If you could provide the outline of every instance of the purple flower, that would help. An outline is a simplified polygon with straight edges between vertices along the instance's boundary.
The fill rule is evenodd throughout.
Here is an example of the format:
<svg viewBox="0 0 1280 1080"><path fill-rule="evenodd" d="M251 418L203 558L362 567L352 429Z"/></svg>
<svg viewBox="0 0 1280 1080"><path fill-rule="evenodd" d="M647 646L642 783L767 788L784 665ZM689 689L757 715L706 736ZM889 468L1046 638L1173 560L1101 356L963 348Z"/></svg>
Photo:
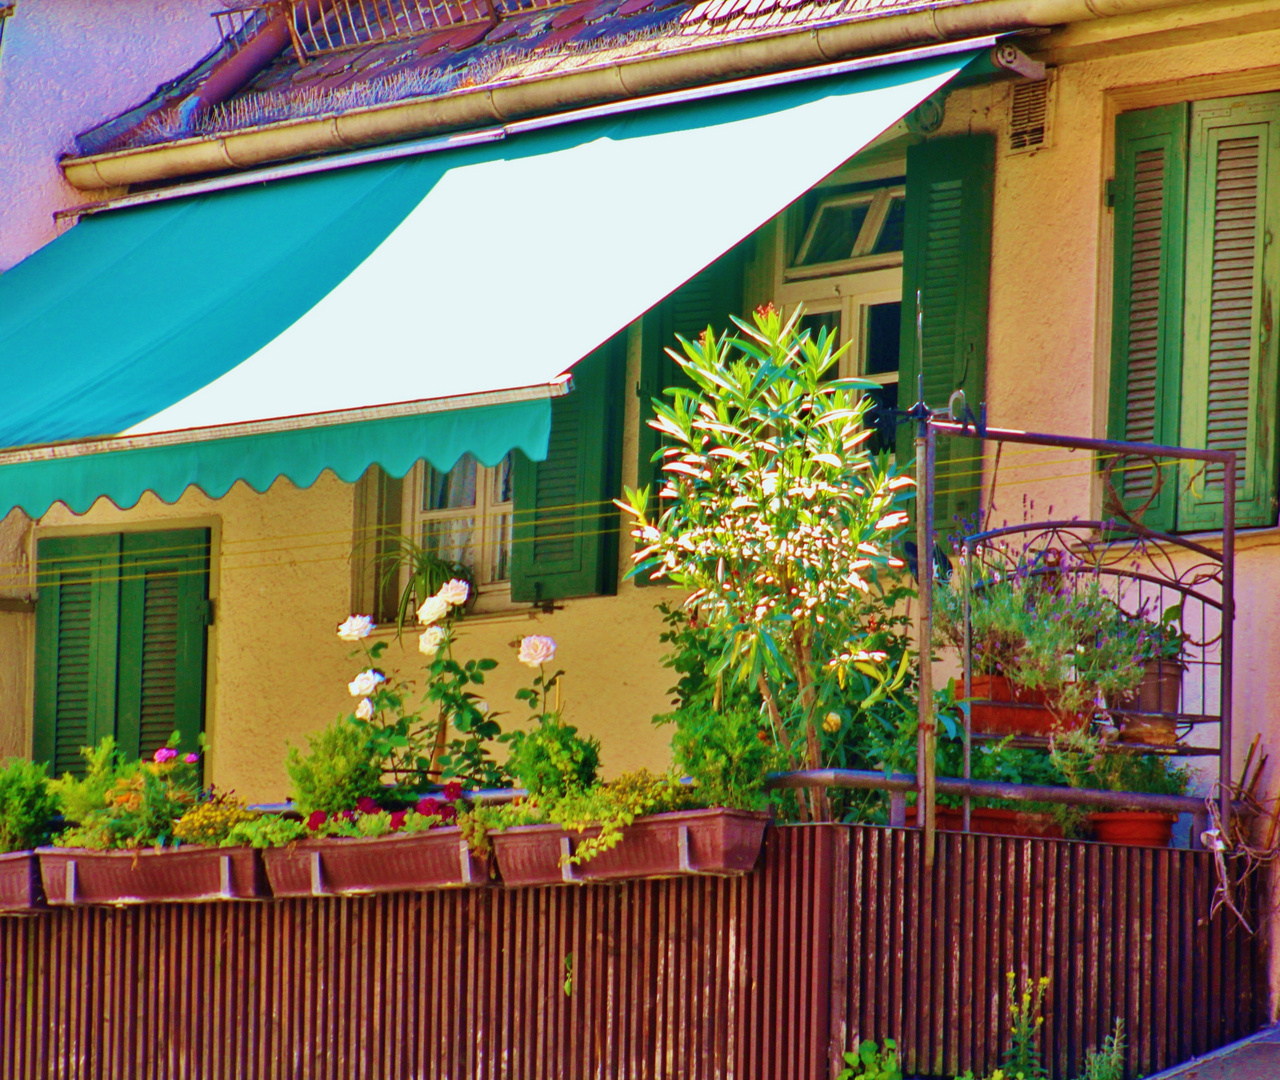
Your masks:
<svg viewBox="0 0 1280 1080"><path fill-rule="evenodd" d="M192 752L187 754L186 754L183 760L188 764L196 764L199 760L199 754Z"/></svg>
<svg viewBox="0 0 1280 1080"><path fill-rule="evenodd" d="M365 814L374 814L378 813L380 808L374 799L368 796L363 796L358 799L356 805L359 812Z"/></svg>
<svg viewBox="0 0 1280 1080"><path fill-rule="evenodd" d="M169 747L161 747L154 752L153 759L156 763L164 763L177 757L177 751Z"/></svg>
<svg viewBox="0 0 1280 1080"><path fill-rule="evenodd" d="M328 816L326 812L322 810L315 810L309 816L307 820L307 825L309 830L314 831L318 829L328 820Z"/></svg>

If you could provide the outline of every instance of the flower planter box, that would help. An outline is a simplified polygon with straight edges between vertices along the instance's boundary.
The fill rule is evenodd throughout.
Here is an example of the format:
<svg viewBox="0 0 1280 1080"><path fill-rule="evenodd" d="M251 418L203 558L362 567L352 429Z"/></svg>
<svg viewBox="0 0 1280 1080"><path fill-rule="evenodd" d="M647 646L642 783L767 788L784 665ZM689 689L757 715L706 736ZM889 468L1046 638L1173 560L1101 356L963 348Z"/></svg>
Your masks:
<svg viewBox="0 0 1280 1080"><path fill-rule="evenodd" d="M1161 848L1167 848L1172 840L1172 829L1177 819L1176 815L1142 811L1093 812L1087 817L1094 830L1094 839L1103 843Z"/></svg>
<svg viewBox="0 0 1280 1080"><path fill-rule="evenodd" d="M983 834L1022 837L1064 839L1064 833L1061 825L1053 815L1047 812L1022 811L1005 808L972 807L970 815L970 832ZM963 831L963 809L938 805L936 809L937 828L942 831ZM906 823L909 828L917 825L917 806L906 807Z"/></svg>
<svg viewBox="0 0 1280 1080"><path fill-rule="evenodd" d="M328 838L298 841L285 847L269 848L263 854L273 896L339 896L487 885L492 878L490 858L472 853L457 827L444 826L417 833L366 838Z"/></svg>
<svg viewBox="0 0 1280 1080"><path fill-rule="evenodd" d="M1151 660L1146 663L1142 680L1135 692L1134 699L1125 703L1141 714L1174 713L1178 711L1182 683L1186 665L1177 660ZM1150 745L1174 745L1177 741L1177 721L1172 716L1126 715L1121 716L1120 741Z"/></svg>
<svg viewBox="0 0 1280 1080"><path fill-rule="evenodd" d="M492 836L503 883L510 885L547 885L565 881L592 882L705 874L725 876L750 873L759 858L769 817L768 813L713 808L660 814L640 818L624 829L618 845L580 864L562 863L562 856L576 850L579 840L599 835L599 828L589 828L579 833L551 825L517 827Z"/></svg>
<svg viewBox="0 0 1280 1080"><path fill-rule="evenodd" d="M1046 703L1046 697L1042 692L1013 686L1006 677L999 675L976 675L971 678L970 691L972 702L970 709L972 731L982 734L1046 736L1080 729L1088 723L1089 717L1082 714L1061 719L1055 716Z"/></svg>
<svg viewBox="0 0 1280 1080"><path fill-rule="evenodd" d="M163 850L150 849L101 851L69 848L45 847L37 850L45 896L50 905L101 904L119 905L168 901L179 902L249 899L264 895L261 861L257 852L249 847L223 848L194 846Z"/></svg>
<svg viewBox="0 0 1280 1080"><path fill-rule="evenodd" d="M33 851L18 851L0 854L0 914L7 913L27 912L44 908L43 894L41 889L38 859Z"/></svg>

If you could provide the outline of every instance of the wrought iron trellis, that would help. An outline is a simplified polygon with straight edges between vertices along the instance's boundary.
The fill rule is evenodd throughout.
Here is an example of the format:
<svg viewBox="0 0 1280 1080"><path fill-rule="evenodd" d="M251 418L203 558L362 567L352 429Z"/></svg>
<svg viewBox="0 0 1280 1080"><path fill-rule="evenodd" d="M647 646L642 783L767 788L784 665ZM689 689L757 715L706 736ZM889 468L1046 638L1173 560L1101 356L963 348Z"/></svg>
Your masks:
<svg viewBox="0 0 1280 1080"><path fill-rule="evenodd" d="M933 550L932 504L936 488L936 436L1084 451L1106 458L1148 461L1191 460L1222 468L1225 513L1221 550L1175 535L1154 532L1130 521L1052 521L1000 527L963 537L960 543L970 566L980 551L1024 560L1030 553L1071 553L1076 560L1072 572L1098 573L1113 580L1118 603L1135 614L1147 604L1175 598L1184 605L1182 626L1192 628L1187 665L1191 678L1184 677L1180 707L1159 714L1177 723L1180 739L1175 747L1132 745L1131 751L1218 756L1220 809L1224 823L1230 816L1234 594L1234 513L1237 465L1234 453L987 428L984 423L941 418L918 406L917 452L920 513L918 517L920 598L917 630L921 641L932 641L933 559L923 554ZM933 848L935 779L933 772L935 731L928 663L921 666L920 719L917 778L928 857ZM969 820L972 726L966 716L964 739L964 802L966 830ZM1184 741L1202 728L1217 729L1217 747ZM971 697L972 645L966 632L964 695ZM1107 703L1132 715L1131 704Z"/></svg>

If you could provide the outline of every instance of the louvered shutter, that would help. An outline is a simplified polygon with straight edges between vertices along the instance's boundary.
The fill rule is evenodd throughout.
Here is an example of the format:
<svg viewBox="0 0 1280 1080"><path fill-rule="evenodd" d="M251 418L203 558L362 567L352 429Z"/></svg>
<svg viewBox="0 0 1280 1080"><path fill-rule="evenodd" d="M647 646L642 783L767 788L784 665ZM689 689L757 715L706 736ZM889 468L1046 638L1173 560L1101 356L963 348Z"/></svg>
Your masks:
<svg viewBox="0 0 1280 1080"><path fill-rule="evenodd" d="M735 334L737 330L729 316L742 316L743 262L736 248L687 282L646 315L642 327L641 373L637 390L640 400L638 488L648 485L655 492L660 483L661 467L653 458L660 445L659 435L648 425L654 416L652 404L655 398L662 400L665 389L692 386L680 366L666 353L668 348L679 349L676 335L693 341L710 325L718 335L727 330Z"/></svg>
<svg viewBox="0 0 1280 1080"><path fill-rule="evenodd" d="M984 400L995 138L988 135L965 135L931 140L907 150L906 198L899 405L907 409L917 399L917 376L922 369L925 401L933 408L945 407L955 389L962 389L975 415ZM939 530L948 529L977 510L981 470L976 443L958 439L938 439L934 521ZM899 458L905 462L914 461L914 427L902 424L898 436ZM918 344L916 320L917 293L923 309L923 327Z"/></svg>
<svg viewBox="0 0 1280 1080"><path fill-rule="evenodd" d="M538 603L587 595L611 593L616 589L619 512L611 501L620 493L618 473L621 448L620 388L623 357L622 338L615 338L575 366L572 393L552 401L552 420L548 458L536 464L517 454L514 470L514 518L511 587L514 601Z"/></svg>
<svg viewBox="0 0 1280 1080"><path fill-rule="evenodd" d="M46 538L37 543L36 670L33 757L49 763L54 774L83 772L80 747L95 744L104 736L115 734L115 706L119 588L118 568L120 535Z"/></svg>
<svg viewBox="0 0 1280 1080"><path fill-rule="evenodd" d="M1115 243L1111 389L1109 419L1112 439L1178 446L1182 363L1183 303L1183 249L1185 236L1187 107L1186 103L1121 114L1116 121ZM1156 467L1135 459L1119 459L1110 474L1113 490L1126 514L1152 530L1168 532L1174 528L1177 499L1177 464Z"/></svg>
<svg viewBox="0 0 1280 1080"><path fill-rule="evenodd" d="M196 750L203 722L209 535L206 529L124 534L120 559L120 611L117 737L121 747L145 757L166 744L173 733L178 732L182 751Z"/></svg>
<svg viewBox="0 0 1280 1080"><path fill-rule="evenodd" d="M1268 526L1276 522L1277 482L1275 415L1277 409L1275 310L1278 253L1272 240L1280 231L1280 95L1270 94L1197 103L1192 106L1189 161L1186 291L1181 437L1185 445L1232 451L1237 456L1237 525ZM1178 526L1188 530L1222 527L1222 469L1184 468L1179 489Z"/></svg>

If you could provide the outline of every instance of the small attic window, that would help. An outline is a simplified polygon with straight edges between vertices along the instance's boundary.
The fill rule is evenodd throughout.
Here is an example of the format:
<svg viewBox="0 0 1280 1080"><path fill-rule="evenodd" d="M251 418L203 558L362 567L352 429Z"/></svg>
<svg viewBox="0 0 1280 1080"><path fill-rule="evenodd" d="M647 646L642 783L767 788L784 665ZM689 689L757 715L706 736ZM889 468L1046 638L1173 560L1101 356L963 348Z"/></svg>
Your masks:
<svg viewBox="0 0 1280 1080"><path fill-rule="evenodd" d="M828 195L820 199L811 216L792 263L793 267L811 267L841 264L870 255L876 255L902 250L905 210L905 189L902 185L854 192Z"/></svg>
<svg viewBox="0 0 1280 1080"><path fill-rule="evenodd" d="M1022 81L1014 84L1012 90L1009 152L1022 152L1034 150L1048 145L1050 130L1050 87L1048 79L1036 81Z"/></svg>

